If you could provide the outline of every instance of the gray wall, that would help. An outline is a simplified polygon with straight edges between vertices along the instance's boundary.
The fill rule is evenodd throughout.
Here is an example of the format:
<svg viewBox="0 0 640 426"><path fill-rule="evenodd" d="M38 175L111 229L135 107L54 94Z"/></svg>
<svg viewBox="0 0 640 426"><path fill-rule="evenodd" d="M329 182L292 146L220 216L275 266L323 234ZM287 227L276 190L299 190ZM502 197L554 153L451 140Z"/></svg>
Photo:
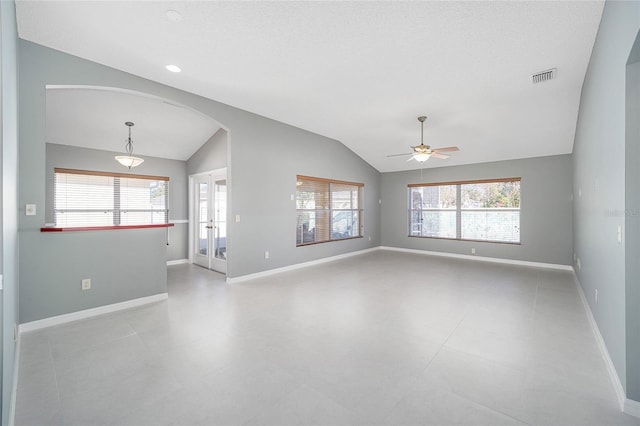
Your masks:
<svg viewBox="0 0 640 426"><path fill-rule="evenodd" d="M625 292L626 306L626 338L627 380L627 395L632 399L640 401L640 362L632 362L640 359L640 261L640 204L640 170L637 163L640 156L640 58L634 64L627 67L626 153L626 212L626 236L625 240L626 288ZM635 45L640 56L640 32Z"/></svg>
<svg viewBox="0 0 640 426"><path fill-rule="evenodd" d="M166 230L157 229L146 229L68 232L60 233L20 232L20 323L26 322L166 292L167 288L165 253ZM82 278L92 278L92 290L81 291Z"/></svg>
<svg viewBox="0 0 640 426"><path fill-rule="evenodd" d="M1 215L2 228L0 232L1 244L0 266L4 279L4 289L1 293L0 318L2 341L1 369L2 383L0 400L3 426L9 424L10 405L13 387L15 351L14 328L18 321L18 222L17 185L18 173L17 162L18 140L17 55L17 38L14 3L10 1L0 1L0 33L1 41L0 54L2 79L0 85L2 100L0 125L1 129L2 183Z"/></svg>
<svg viewBox="0 0 640 426"><path fill-rule="evenodd" d="M190 175L202 172L206 172L227 167L227 159L228 151L227 147L228 141L228 134L224 129L220 129L195 153L191 157L187 162L187 174Z"/></svg>
<svg viewBox="0 0 640 426"><path fill-rule="evenodd" d="M76 265L95 264L97 258L105 259L129 241L127 231L107 231L79 234L50 235L38 231L45 222L46 176L45 123L45 85L91 85L122 88L155 95L204 113L221 123L228 133L229 210L232 216L240 215L241 223L230 222L228 230L229 236L228 276L234 277L297 263L378 246L380 223L377 201L380 193L380 174L339 142L207 99L32 43L20 40L19 44L20 78L20 124L19 167L19 206L33 202L39 207L37 216L20 216L20 271L28 275L21 277L21 322L28 321L92 306L78 298L86 298L91 292L75 296L76 287L75 276L67 278L61 265L43 260L59 252L74 252L74 237L86 245L84 250L77 252ZM372 237L299 248L295 248L295 203L289 199L295 192L296 173L365 183L365 233ZM118 282L118 297L126 300L142 294L135 291L140 284L123 276L124 282ZM141 263L132 263L138 268L151 256L153 249L132 255ZM163 239L154 237L156 230L138 230L149 232L149 241L150 246ZM127 256L109 262L114 265L129 265ZM105 299L95 300L95 304L112 303L115 299L105 295ZM119 242L108 236L112 232L122 232ZM264 260L264 250L271 251L271 259ZM93 269L77 273L97 273L98 265ZM46 303L37 300L52 295Z"/></svg>
<svg viewBox="0 0 640 426"><path fill-rule="evenodd" d="M471 255L471 248L475 248L477 256L570 265L572 254L572 164L570 155L564 155L459 166L423 169L422 177L419 170L382 174L382 245L386 246ZM408 237L408 205L407 184L498 178L521 177L521 244L519 245Z"/></svg>
<svg viewBox="0 0 640 426"><path fill-rule="evenodd" d="M626 359L625 326L625 244L617 243L617 226L625 227L625 73L627 61L640 26L640 2L607 1L605 5L602 18L583 86L574 145L574 249L581 262L581 268L576 271L623 386L627 383L627 363L636 365L640 359ZM638 168L637 158L630 158L632 167ZM595 302L595 289L599 290L598 303Z"/></svg>
<svg viewBox="0 0 640 426"><path fill-rule="evenodd" d="M55 167L112 172L123 172L127 170L114 160L114 156L121 153L46 143L46 190L45 223L54 223L53 202L53 175ZM170 221L181 220L186 220L188 215L187 205L188 201L186 167L186 161L172 160L146 156L143 164L134 169L132 173L169 177L169 190L170 194L169 217ZM189 256L187 250L188 228L187 223L179 223L168 230L170 243L166 248L166 260L174 260L185 259Z"/></svg>
<svg viewBox="0 0 640 426"><path fill-rule="evenodd" d="M368 248L380 245L380 212L378 202L380 195L380 173L340 143L296 128L278 125L274 122L265 122L264 129L249 126L231 132L231 194L233 201L233 213L241 214L241 222L234 227L235 237L229 243L235 273L246 274ZM297 174L309 176L364 183L364 238L346 240L300 247L296 247L296 220L295 201L290 200L296 191L296 178ZM238 258L238 246L243 247L241 252L247 263L240 265L234 263ZM264 260L264 253L267 249L270 253L270 259ZM237 229L246 227L245 232L238 233ZM247 145L240 140L253 141Z"/></svg>

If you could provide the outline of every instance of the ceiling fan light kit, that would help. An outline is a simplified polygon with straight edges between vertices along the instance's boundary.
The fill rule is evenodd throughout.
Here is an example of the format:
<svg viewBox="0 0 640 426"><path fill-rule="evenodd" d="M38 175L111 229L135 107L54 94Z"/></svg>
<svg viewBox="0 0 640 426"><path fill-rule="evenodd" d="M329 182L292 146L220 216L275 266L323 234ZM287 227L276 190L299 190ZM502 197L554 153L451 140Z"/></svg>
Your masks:
<svg viewBox="0 0 640 426"><path fill-rule="evenodd" d="M430 154L422 153L416 153L407 161L414 159L419 162L423 162L427 161L430 157L431 156Z"/></svg>
<svg viewBox="0 0 640 426"><path fill-rule="evenodd" d="M432 148L428 145L424 145L424 121L428 118L425 116L419 116L418 120L421 124L421 141L420 145L412 146L413 152L400 154L389 155L386 157L390 157L412 155L407 161L415 160L420 163L426 162L430 158L432 157L440 159L446 159L450 157L442 152L448 152L459 151L458 147Z"/></svg>
<svg viewBox="0 0 640 426"><path fill-rule="evenodd" d="M139 165L143 163L144 159L137 157L133 156L133 142L131 136L131 128L135 123L127 121L125 124L129 130L129 134L125 148L127 155L115 156L115 159L122 165L130 169Z"/></svg>

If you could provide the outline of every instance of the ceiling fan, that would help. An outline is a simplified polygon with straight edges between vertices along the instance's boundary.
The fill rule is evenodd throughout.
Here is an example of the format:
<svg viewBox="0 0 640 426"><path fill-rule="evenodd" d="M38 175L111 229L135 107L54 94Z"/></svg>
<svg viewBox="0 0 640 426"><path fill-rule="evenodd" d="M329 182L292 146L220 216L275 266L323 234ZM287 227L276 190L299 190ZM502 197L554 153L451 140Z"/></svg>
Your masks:
<svg viewBox="0 0 640 426"><path fill-rule="evenodd" d="M410 155L412 156L406 161L410 161L414 159L419 162L424 162L432 157L442 159L446 159L451 156L442 153L447 152L459 151L458 147L432 148L428 145L425 145L423 141L424 131L424 122L427 117L425 116L421 116L417 118L421 124L421 145L411 146L414 152L399 154L389 155L386 157L392 157Z"/></svg>

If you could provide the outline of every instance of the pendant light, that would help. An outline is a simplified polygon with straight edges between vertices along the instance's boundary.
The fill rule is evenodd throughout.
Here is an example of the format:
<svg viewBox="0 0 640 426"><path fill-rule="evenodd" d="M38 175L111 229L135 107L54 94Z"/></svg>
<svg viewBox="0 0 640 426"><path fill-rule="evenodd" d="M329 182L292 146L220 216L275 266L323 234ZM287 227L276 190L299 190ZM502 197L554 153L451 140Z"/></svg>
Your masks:
<svg viewBox="0 0 640 426"><path fill-rule="evenodd" d="M144 159L137 157L133 156L133 142L131 136L131 128L135 124L132 122L125 122L125 125L128 126L128 130L129 134L125 148L127 155L115 156L115 159L122 165L130 169L139 165L143 163Z"/></svg>

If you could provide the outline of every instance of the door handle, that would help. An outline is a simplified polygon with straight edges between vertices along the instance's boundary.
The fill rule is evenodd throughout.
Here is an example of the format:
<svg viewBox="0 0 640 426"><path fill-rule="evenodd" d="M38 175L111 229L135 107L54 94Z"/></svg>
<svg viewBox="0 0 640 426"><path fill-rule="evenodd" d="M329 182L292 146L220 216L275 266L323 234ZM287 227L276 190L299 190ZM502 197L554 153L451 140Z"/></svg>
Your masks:
<svg viewBox="0 0 640 426"><path fill-rule="evenodd" d="M213 226L206 226L207 229L213 229Z"/></svg>

